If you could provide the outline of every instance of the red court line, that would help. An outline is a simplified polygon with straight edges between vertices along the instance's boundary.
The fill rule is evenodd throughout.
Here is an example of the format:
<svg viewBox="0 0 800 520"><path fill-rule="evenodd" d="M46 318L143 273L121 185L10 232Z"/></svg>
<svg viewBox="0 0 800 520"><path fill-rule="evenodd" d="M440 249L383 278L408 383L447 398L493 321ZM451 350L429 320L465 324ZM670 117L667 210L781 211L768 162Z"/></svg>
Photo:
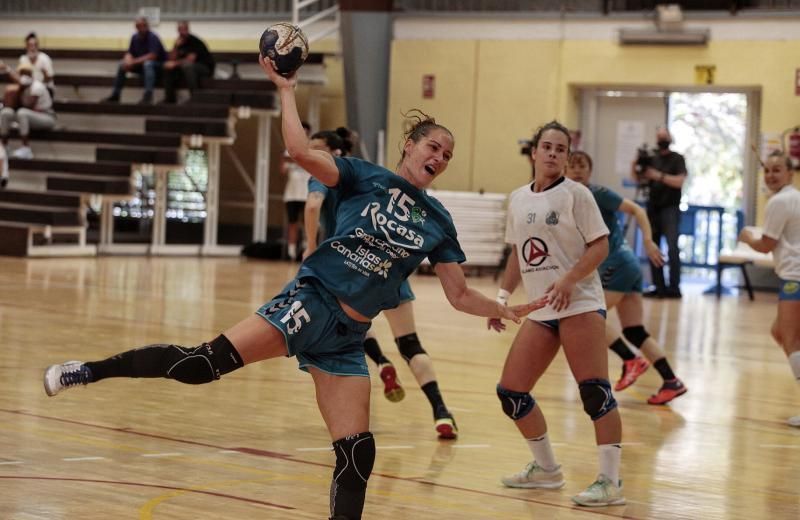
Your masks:
<svg viewBox="0 0 800 520"><path fill-rule="evenodd" d="M286 454L253 448L243 447L231 448L166 436L141 432L127 428L117 428L78 421L36 414L19 410L0 409L1 412L72 424L122 433L166 440L181 443L223 450L230 450L261 457L274 458L297 463L334 469L334 465L294 458L293 456ZM565 504L558 504L526 497L520 497L445 484L432 482L416 477L401 477L396 475L374 472L370 475L399 481L426 485L438 488L490 497L536 504L566 510L580 510L581 512L616 518L638 520L638 517L610 512L595 508L586 508ZM1 476L0 478L9 478Z"/></svg>
<svg viewBox="0 0 800 520"><path fill-rule="evenodd" d="M136 482L108 480L73 478L52 477L40 476L10 476L0 475L0 479L21 480L55 481L121 485L130 486L162 489L187 492L207 495L229 499L286 510L296 510L296 508L289 506L243 497L210 491L199 490L188 488Z"/></svg>

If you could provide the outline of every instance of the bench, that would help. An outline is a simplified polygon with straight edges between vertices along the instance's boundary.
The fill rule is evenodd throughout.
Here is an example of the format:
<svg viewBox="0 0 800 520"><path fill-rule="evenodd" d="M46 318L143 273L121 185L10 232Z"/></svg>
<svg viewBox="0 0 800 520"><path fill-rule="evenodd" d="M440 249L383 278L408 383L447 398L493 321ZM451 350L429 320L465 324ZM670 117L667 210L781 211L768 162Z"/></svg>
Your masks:
<svg viewBox="0 0 800 520"><path fill-rule="evenodd" d="M428 190L429 194L439 200L451 214L458 236L459 242L466 256L464 266L480 268L489 267L495 269L502 264L505 246L506 204L507 196L504 194L437 190Z"/></svg>
<svg viewBox="0 0 800 520"><path fill-rule="evenodd" d="M727 268L734 267L740 267L750 301L754 300L754 295L752 286L746 268L749 265L757 265L774 269L775 265L772 253L763 253L756 251L746 244L742 242L737 242L736 247L731 253L725 254L720 254L716 269L717 277L716 296L720 299L721 291L721 281L722 271ZM757 236L760 236L761 232L759 228L752 228Z"/></svg>
<svg viewBox="0 0 800 520"><path fill-rule="evenodd" d="M54 253L55 248L59 254L93 254L93 248L86 245L86 225L83 213L84 198L80 195L16 190L1 190L0 195L0 234L4 238L0 243L0 254L18 256L38 256ZM54 240L68 240L66 244L54 244Z"/></svg>

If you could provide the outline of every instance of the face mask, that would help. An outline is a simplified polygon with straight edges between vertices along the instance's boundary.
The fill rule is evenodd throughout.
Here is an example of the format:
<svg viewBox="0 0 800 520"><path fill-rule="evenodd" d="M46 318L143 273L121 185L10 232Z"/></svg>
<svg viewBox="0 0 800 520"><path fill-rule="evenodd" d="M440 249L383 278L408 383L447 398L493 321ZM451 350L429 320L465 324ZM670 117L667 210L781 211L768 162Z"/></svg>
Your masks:
<svg viewBox="0 0 800 520"><path fill-rule="evenodd" d="M25 75L21 75L19 81L20 85L23 86L29 86L33 83L33 78L30 76Z"/></svg>
<svg viewBox="0 0 800 520"><path fill-rule="evenodd" d="M668 149L670 145L670 141L668 140L660 140L656 142L659 149L664 150Z"/></svg>

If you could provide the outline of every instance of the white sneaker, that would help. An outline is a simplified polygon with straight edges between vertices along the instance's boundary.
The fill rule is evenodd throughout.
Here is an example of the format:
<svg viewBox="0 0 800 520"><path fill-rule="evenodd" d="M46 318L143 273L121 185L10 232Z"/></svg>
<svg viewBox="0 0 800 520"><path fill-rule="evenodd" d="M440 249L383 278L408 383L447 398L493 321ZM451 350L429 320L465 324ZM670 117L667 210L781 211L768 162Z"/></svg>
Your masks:
<svg viewBox="0 0 800 520"><path fill-rule="evenodd" d="M70 361L63 364L53 365L47 368L44 374L44 387L48 396L54 396L62 390L80 385L85 385L89 383L91 379L91 373L87 367L81 362L77 361Z"/></svg>
<svg viewBox="0 0 800 520"><path fill-rule="evenodd" d="M556 489L563 487L565 483L560 465L550 471L543 469L535 460L526 465L525 469L518 473L501 478L501 481L505 486L515 488L533 488Z"/></svg>
<svg viewBox="0 0 800 520"><path fill-rule="evenodd" d="M14 151L11 155L13 158L22 159L33 159L33 152L29 146L22 146Z"/></svg>
<svg viewBox="0 0 800 520"><path fill-rule="evenodd" d="M791 417L787 420L787 424L793 427L800 427L800 415L796 416Z"/></svg>
<svg viewBox="0 0 800 520"><path fill-rule="evenodd" d="M573 502L581 506L596 507L615 505L624 505L626 501L622 494L622 489L621 480L619 486L615 485L606 475L600 474L595 482L590 485L586 490L572 497Z"/></svg>

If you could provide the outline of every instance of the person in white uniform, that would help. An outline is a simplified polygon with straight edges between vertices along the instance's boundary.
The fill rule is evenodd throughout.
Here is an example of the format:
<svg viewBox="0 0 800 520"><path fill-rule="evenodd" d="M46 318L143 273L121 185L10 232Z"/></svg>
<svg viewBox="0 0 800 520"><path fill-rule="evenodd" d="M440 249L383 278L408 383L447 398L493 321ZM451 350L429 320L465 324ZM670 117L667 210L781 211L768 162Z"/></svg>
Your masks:
<svg viewBox="0 0 800 520"><path fill-rule="evenodd" d="M739 240L749 245L754 249L763 253L773 252L775 263L775 272L781 280L777 314L771 328L771 333L776 342L783 348L795 379L800 383L800 300L800 192L793 185L793 172L790 158L782 153L775 153L767 159L764 175L765 184L773 194L766 206L763 232L760 237L752 229L744 228L739 235ZM800 415L788 418L788 424L795 427L800 427Z"/></svg>
<svg viewBox="0 0 800 520"><path fill-rule="evenodd" d="M578 385L584 409L593 421L600 460L598 477L588 488L571 499L581 506L607 506L625 504L620 477L621 445L621 420L609 381L605 337L605 306L604 295L597 269L608 253L608 230L593 196L587 187L563 177L571 144L568 129L553 120L539 129L531 141L535 180L511 193L509 200L506 240L513 248L506 267L497 299L504 304L521 279L528 295L547 293L549 304L529 314L517 333L507 356L497 391L504 412L512 419L527 442L534 458L521 472L501 479L507 487L556 489L564 486L564 480L550 443L544 414L530 392L548 367L562 345L568 363ZM488 322L490 328L500 331L506 327L500 320L493 319Z"/></svg>
<svg viewBox="0 0 800 520"><path fill-rule="evenodd" d="M283 196L287 214L287 252L289 259L293 261L301 259L297 248L300 235L300 224L308 195L308 182L311 176L306 170L292 160L288 153L284 153L281 171L287 178ZM311 132L311 126L303 120L302 125L307 137Z"/></svg>

